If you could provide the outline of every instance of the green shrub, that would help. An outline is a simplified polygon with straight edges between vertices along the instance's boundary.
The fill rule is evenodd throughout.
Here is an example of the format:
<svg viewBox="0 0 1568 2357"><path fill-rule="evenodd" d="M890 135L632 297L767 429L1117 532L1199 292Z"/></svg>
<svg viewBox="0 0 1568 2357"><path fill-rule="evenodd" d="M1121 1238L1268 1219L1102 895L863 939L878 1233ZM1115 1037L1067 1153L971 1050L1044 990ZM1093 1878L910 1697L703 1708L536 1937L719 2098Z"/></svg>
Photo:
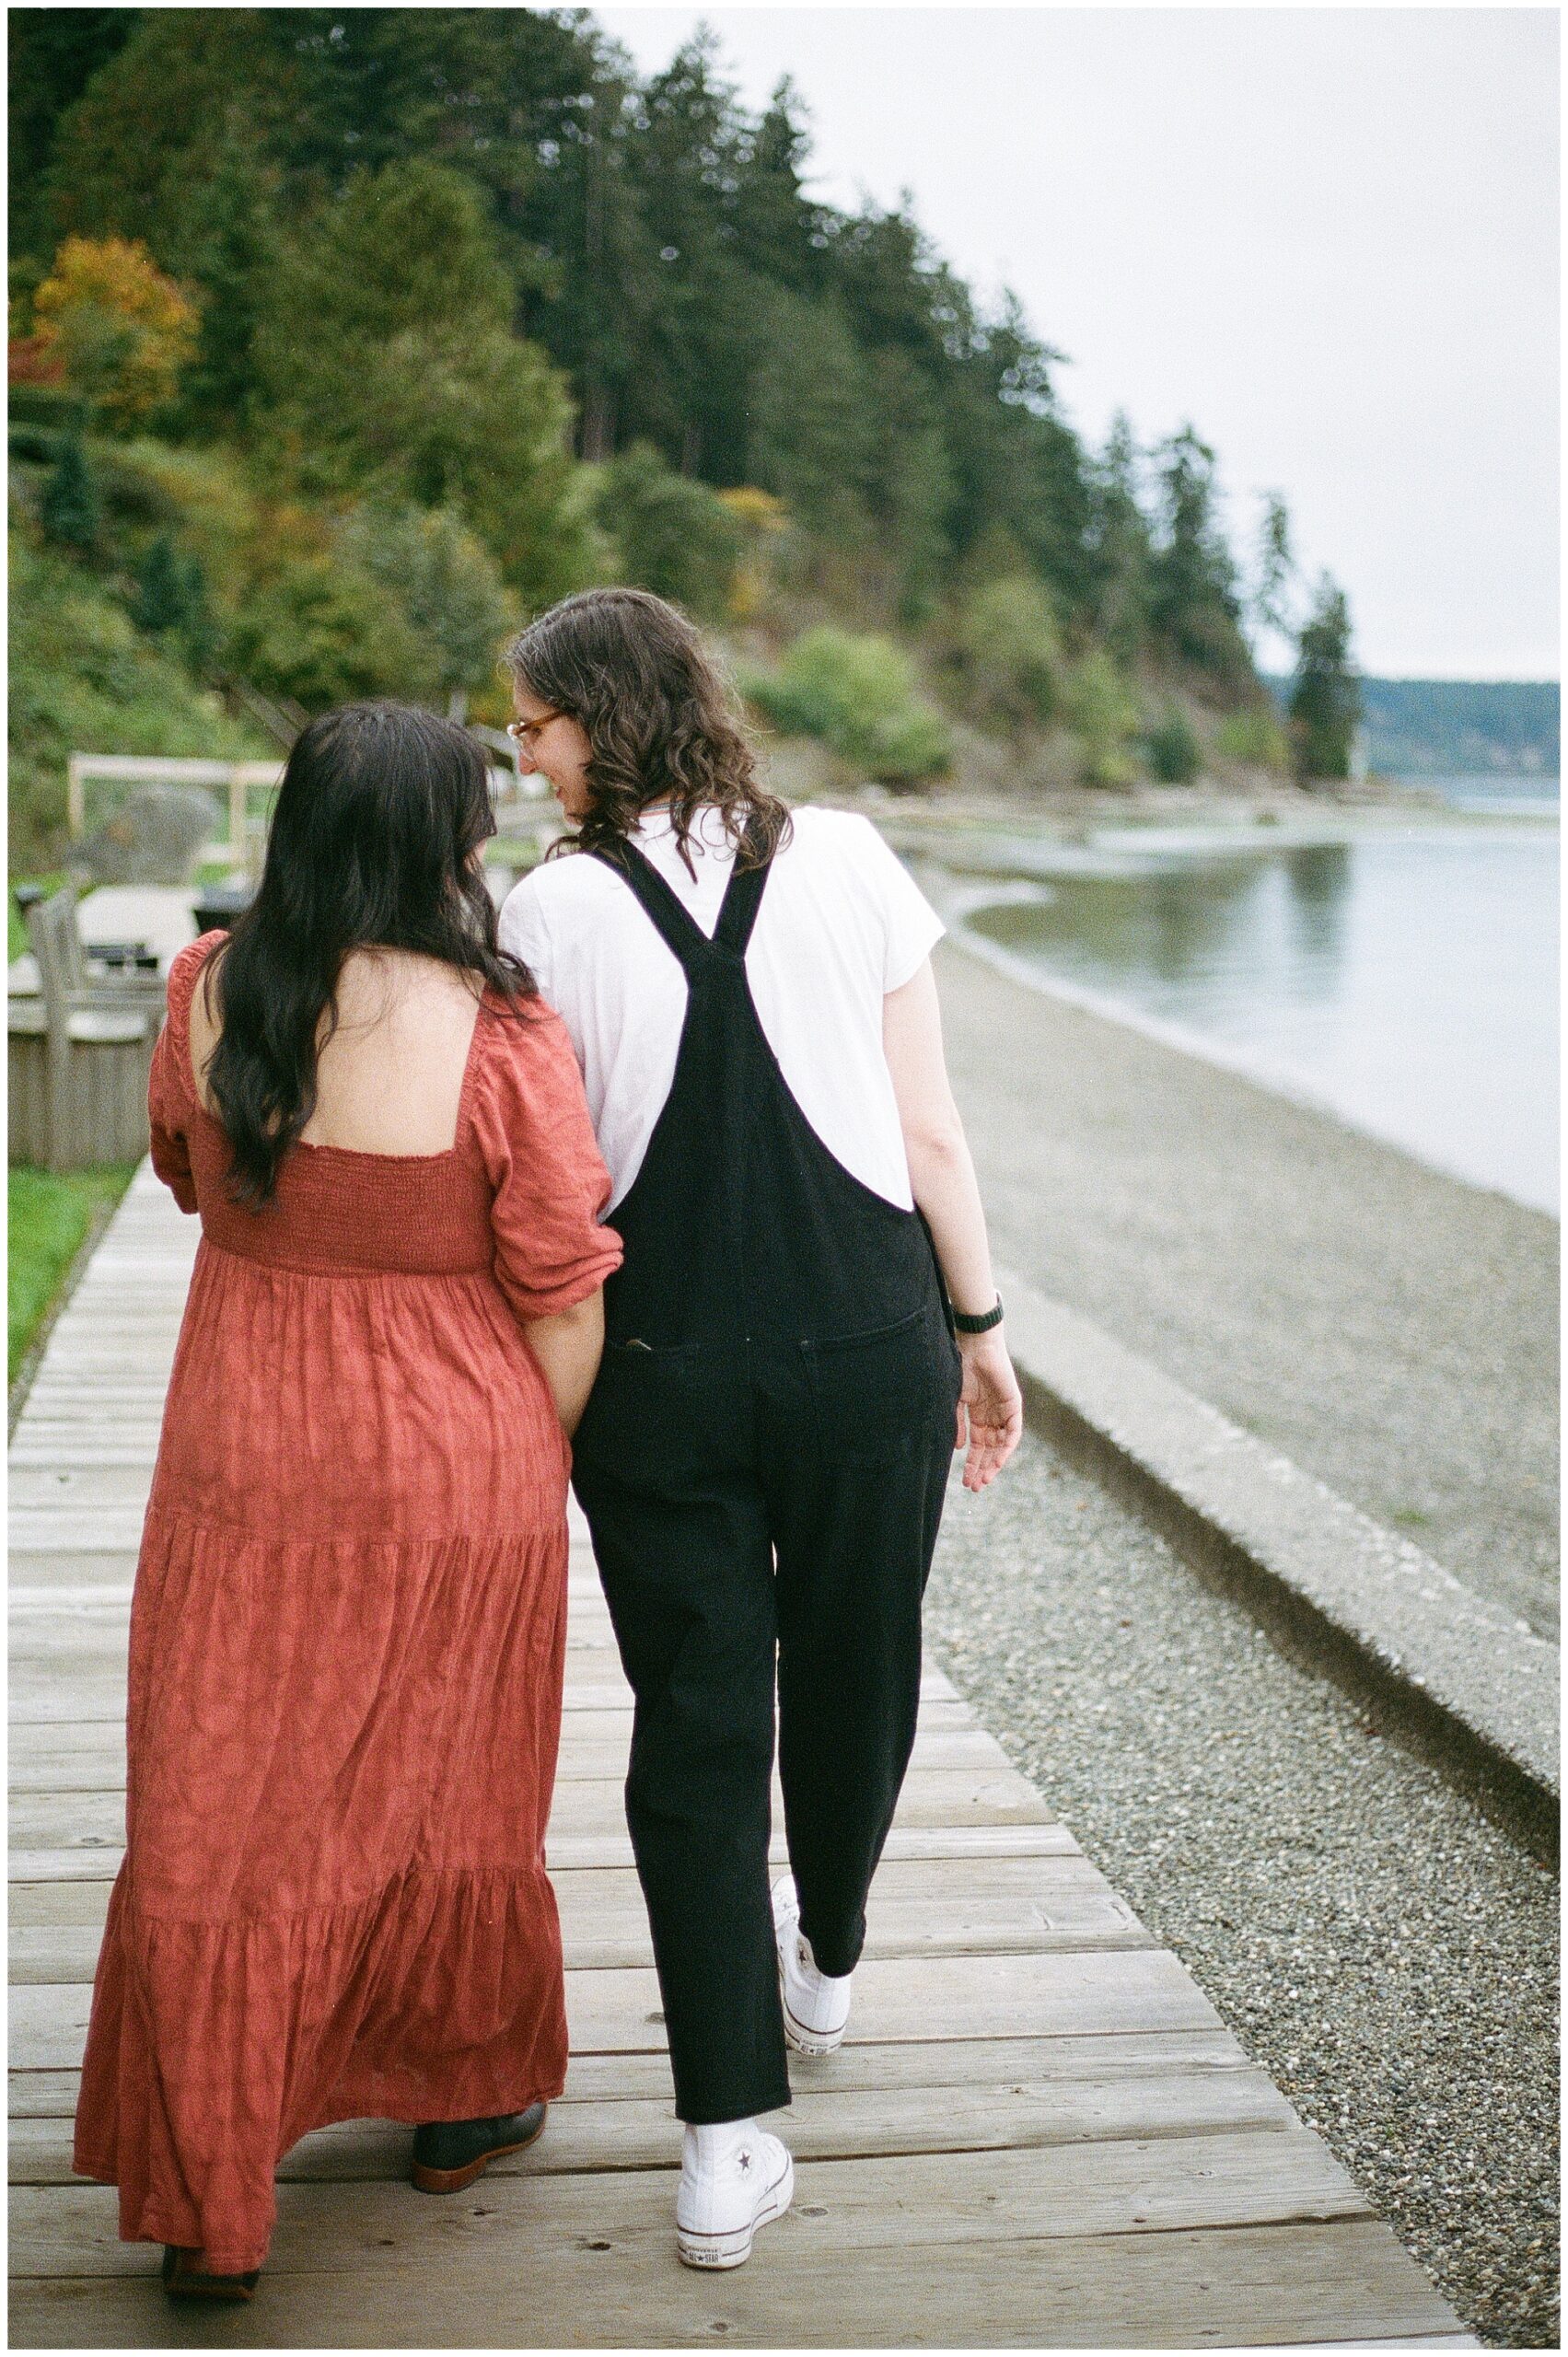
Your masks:
<svg viewBox="0 0 1568 2357"><path fill-rule="evenodd" d="M1147 732L1144 742L1150 771L1158 781L1167 784L1190 784L1200 774L1202 765L1202 747L1186 714L1178 707L1171 707L1164 719Z"/></svg>
<svg viewBox="0 0 1568 2357"><path fill-rule="evenodd" d="M198 561L212 594L220 606L237 600L269 554L269 518L242 460L226 449L180 449L145 436L132 442L102 446L96 452L111 535L133 562L148 534L166 533L182 553ZM325 531L316 532L317 544L324 544Z"/></svg>
<svg viewBox="0 0 1568 2357"><path fill-rule="evenodd" d="M912 665L899 645L880 635L855 635L826 624L808 631L789 649L774 677L751 676L745 683L751 699L783 733L819 737L879 782L905 785L943 772L951 763L950 738L942 716L919 700Z"/></svg>
<svg viewBox="0 0 1568 2357"><path fill-rule="evenodd" d="M731 583L743 552L743 536L737 520L718 494L706 484L671 470L651 443L639 439L598 471L594 501L595 516L619 551L624 578L677 602L700 618L717 619L726 610Z"/></svg>
<svg viewBox="0 0 1568 2357"><path fill-rule="evenodd" d="M25 530L14 530L10 548L10 834L13 868L57 865L65 842L65 761L70 751L266 760L276 750L268 740L226 715L217 696L199 687L178 656L138 633L120 603L77 564L41 546Z"/></svg>
<svg viewBox="0 0 1568 2357"><path fill-rule="evenodd" d="M408 673L401 692L462 708L469 692L492 681L501 644L514 619L514 606L491 552L454 511L365 507L352 513L340 532L341 548L381 589L407 625L418 662Z"/></svg>
<svg viewBox="0 0 1568 2357"><path fill-rule="evenodd" d="M281 567L251 590L228 625L225 653L229 667L265 692L288 696L314 713L356 698L400 692L424 664L424 656L403 617L369 575L349 563L328 556L303 556Z"/></svg>
<svg viewBox="0 0 1568 2357"><path fill-rule="evenodd" d="M1081 741L1080 777L1087 784L1120 787L1133 784L1138 771L1128 749L1138 721L1137 708L1124 677L1103 649L1091 648L1073 669L1064 684L1063 711L1068 725Z"/></svg>
<svg viewBox="0 0 1568 2357"><path fill-rule="evenodd" d="M1215 732L1215 751L1225 758L1272 769L1288 770L1290 762L1289 744L1283 726L1272 712L1260 708L1226 715Z"/></svg>
<svg viewBox="0 0 1568 2357"><path fill-rule="evenodd" d="M977 718L1016 732L1048 722L1056 711L1060 695L1061 650L1053 607L1045 587L1031 576L1016 575L984 582L968 593L958 610L954 636L966 702Z"/></svg>

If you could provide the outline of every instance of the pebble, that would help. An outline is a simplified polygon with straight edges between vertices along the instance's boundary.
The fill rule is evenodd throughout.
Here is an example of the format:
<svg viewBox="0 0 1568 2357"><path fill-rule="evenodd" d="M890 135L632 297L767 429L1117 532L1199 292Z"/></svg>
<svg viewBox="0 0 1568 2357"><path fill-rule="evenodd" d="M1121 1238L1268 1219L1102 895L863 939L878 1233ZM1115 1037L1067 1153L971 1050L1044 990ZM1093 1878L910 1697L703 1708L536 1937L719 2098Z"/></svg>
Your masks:
<svg viewBox="0 0 1568 2357"><path fill-rule="evenodd" d="M1206 1586L1166 1542L1036 1435L1028 1434L1000 1479L977 1498L953 1480L926 1600L927 1648L1154 1935L1180 1957L1223 2018L1342 2162L1470 2329L1490 2346L1558 2346L1557 1882L1430 1767L1379 1734L1358 1703L1282 1657L1236 1602Z"/></svg>

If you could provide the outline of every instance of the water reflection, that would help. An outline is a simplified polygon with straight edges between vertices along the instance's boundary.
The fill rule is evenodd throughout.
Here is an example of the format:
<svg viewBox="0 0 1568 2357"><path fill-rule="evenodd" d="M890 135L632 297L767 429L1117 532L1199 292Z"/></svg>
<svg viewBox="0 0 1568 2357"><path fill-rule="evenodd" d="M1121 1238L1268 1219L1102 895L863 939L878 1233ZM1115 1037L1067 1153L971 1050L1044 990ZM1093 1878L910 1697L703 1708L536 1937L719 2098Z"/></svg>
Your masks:
<svg viewBox="0 0 1568 2357"><path fill-rule="evenodd" d="M1545 829L1516 834L1402 836L1219 853L1115 846L1097 865L1079 859L974 911L969 923L1021 965L1125 1005L1209 1045L1263 1079L1298 1090L1444 1167L1546 1209L1556 1209L1556 834Z"/></svg>

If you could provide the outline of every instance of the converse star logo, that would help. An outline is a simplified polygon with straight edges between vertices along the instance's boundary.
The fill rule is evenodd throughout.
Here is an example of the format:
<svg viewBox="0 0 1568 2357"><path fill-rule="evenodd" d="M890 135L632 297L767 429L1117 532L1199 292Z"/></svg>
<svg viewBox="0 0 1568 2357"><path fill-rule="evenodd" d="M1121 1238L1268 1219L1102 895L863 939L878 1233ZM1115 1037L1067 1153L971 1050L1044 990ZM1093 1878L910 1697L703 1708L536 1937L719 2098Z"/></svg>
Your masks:
<svg viewBox="0 0 1568 2357"><path fill-rule="evenodd" d="M737 2155L738 2165L741 2174L745 2175L750 2170L752 2164L752 2156L749 2151L742 2150Z"/></svg>

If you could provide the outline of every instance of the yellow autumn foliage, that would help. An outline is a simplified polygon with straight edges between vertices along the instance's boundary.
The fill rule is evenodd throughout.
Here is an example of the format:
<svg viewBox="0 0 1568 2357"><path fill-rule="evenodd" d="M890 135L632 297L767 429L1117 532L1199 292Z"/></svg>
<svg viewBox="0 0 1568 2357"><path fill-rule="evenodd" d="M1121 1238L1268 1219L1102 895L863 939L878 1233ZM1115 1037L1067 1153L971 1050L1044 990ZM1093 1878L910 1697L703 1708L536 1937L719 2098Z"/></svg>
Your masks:
<svg viewBox="0 0 1568 2357"><path fill-rule="evenodd" d="M199 316L192 301L175 281L159 270L141 240L71 236L59 247L49 275L36 290L32 308L37 339L42 350L58 353L72 389L110 416L126 423L154 409L172 396L180 369L194 347Z"/></svg>

